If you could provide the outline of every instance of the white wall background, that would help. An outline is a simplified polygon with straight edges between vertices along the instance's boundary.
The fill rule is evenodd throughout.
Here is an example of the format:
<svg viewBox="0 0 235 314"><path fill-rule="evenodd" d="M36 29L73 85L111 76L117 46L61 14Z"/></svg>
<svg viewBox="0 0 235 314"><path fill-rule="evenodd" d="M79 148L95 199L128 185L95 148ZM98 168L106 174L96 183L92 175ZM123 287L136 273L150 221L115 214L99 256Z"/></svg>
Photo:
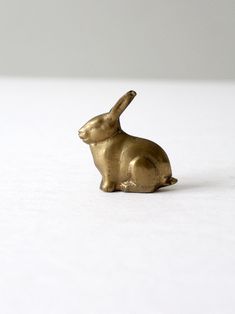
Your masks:
<svg viewBox="0 0 235 314"><path fill-rule="evenodd" d="M235 23L235 0L227 0L118 0L42 0L38 1L26 0L0 0L0 75L37 76L110 77L189 79L235 79L234 59L235 53L234 35Z"/></svg>

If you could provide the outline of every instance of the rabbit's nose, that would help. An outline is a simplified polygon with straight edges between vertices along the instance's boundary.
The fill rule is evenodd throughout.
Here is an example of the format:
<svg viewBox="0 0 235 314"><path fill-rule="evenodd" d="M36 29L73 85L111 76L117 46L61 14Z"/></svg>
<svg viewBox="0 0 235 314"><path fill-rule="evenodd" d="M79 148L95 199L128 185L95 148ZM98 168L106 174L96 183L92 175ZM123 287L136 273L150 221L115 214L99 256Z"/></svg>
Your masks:
<svg viewBox="0 0 235 314"><path fill-rule="evenodd" d="M79 136L82 138L85 134L84 130L82 129L81 128L78 132Z"/></svg>

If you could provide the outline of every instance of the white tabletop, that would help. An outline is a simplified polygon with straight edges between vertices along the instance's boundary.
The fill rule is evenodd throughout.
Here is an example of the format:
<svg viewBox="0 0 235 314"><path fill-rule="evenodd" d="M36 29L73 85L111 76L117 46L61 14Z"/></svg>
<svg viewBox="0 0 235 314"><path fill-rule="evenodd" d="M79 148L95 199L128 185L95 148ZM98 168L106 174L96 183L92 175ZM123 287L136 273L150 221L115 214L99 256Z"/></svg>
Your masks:
<svg viewBox="0 0 235 314"><path fill-rule="evenodd" d="M0 253L0 313L7 314L111 314L234 314L235 310L235 105L235 82L194 82L58 80L28 79L2 79L0 81ZM139 94L121 118L123 128L127 133L151 139L161 145L167 152L172 164L173 174L180 181L175 185L152 194L106 193L99 190L100 175L94 166L89 147L78 138L77 131L87 120L96 115L108 111L119 97L132 88Z"/></svg>

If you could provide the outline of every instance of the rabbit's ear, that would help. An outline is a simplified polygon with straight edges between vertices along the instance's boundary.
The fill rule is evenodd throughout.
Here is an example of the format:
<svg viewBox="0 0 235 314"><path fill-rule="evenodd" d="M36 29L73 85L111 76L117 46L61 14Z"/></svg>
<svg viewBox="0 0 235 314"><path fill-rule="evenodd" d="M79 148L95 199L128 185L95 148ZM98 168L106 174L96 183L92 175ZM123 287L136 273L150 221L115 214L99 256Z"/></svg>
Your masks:
<svg viewBox="0 0 235 314"><path fill-rule="evenodd" d="M136 95L136 92L134 91L129 91L118 100L118 101L113 107L110 112L111 116L115 119L118 119L119 117L122 113L127 107L131 102Z"/></svg>

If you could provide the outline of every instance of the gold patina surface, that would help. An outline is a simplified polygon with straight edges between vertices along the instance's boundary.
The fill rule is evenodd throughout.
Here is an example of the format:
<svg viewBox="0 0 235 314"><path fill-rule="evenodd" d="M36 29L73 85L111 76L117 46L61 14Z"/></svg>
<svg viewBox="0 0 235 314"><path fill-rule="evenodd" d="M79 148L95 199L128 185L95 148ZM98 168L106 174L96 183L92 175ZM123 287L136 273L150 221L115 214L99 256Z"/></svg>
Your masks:
<svg viewBox="0 0 235 314"><path fill-rule="evenodd" d="M168 186L176 183L177 179L173 178L170 163L167 155L163 149L155 143L149 140L129 135L122 130L119 121L120 116L137 94L135 91L130 91L121 97L109 112L97 116L87 122L79 131L79 136L85 143L89 144L95 165L103 177L99 188L106 192L120 191L129 192L153 192L162 187Z"/></svg>

